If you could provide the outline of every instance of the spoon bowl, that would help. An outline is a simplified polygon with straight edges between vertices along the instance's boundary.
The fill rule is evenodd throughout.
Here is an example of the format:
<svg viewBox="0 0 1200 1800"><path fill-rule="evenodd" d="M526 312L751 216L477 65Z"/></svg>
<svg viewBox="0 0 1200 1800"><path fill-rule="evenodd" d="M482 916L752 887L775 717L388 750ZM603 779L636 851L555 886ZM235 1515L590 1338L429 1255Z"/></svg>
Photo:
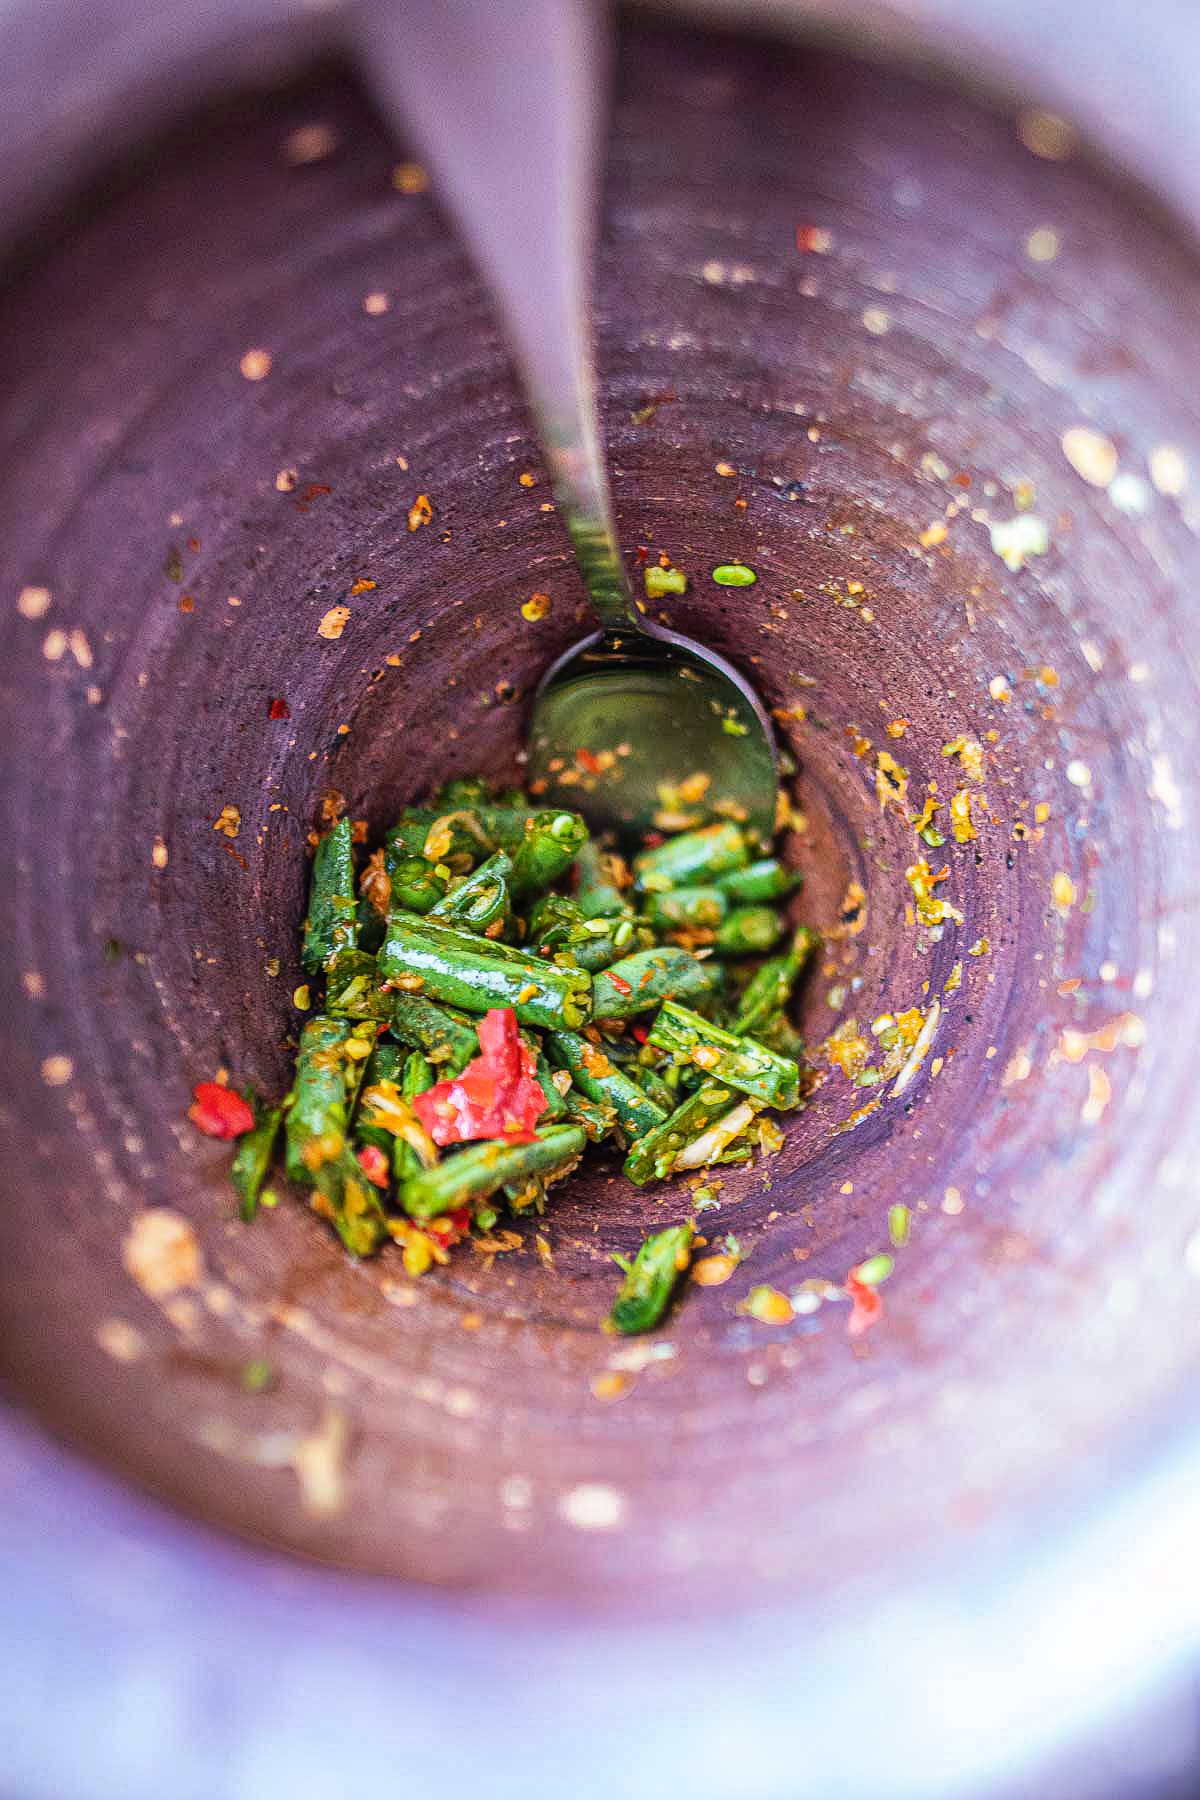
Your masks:
<svg viewBox="0 0 1200 1800"><path fill-rule="evenodd" d="M776 759L769 719L758 697L730 664L688 637L646 624L639 630L606 629L595 633L560 657L544 675L534 699L528 742L530 785L549 804L570 805L582 812L595 832L611 831L622 844L635 844L650 831L698 827L721 818L733 818L765 845L774 827L777 787Z"/></svg>

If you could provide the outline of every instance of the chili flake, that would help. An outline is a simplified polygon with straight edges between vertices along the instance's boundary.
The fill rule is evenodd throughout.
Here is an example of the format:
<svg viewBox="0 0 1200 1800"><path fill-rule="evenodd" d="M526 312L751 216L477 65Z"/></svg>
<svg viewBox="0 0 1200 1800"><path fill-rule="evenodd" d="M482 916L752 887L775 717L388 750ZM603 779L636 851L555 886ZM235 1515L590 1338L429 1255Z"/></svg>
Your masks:
<svg viewBox="0 0 1200 1800"><path fill-rule="evenodd" d="M424 493L419 493L407 515L407 525L409 532L415 532L421 527L430 523L432 519L432 506L429 496Z"/></svg>
<svg viewBox="0 0 1200 1800"><path fill-rule="evenodd" d="M219 815L212 827L214 831L224 834L227 838L234 839L238 836L241 822L240 810L236 805L227 803L223 806Z"/></svg>
<svg viewBox="0 0 1200 1800"><path fill-rule="evenodd" d="M861 1335L882 1318L884 1309L882 1300L876 1290L869 1284L859 1279L855 1271L851 1271L846 1280L845 1288L853 1303L847 1326L848 1335L856 1337Z"/></svg>
<svg viewBox="0 0 1200 1800"><path fill-rule="evenodd" d="M908 771L898 764L889 752L881 750L876 754L876 774L875 783L881 811L891 804L903 810L907 794L909 777Z"/></svg>
<svg viewBox="0 0 1200 1800"><path fill-rule="evenodd" d="M552 600L550 595L543 592L534 592L520 608L521 616L528 622L535 623L543 619L551 612Z"/></svg>
<svg viewBox="0 0 1200 1800"><path fill-rule="evenodd" d="M963 844L978 838L979 834L973 822L971 811L971 797L967 788L959 788L949 801L953 835L956 842Z"/></svg>
<svg viewBox="0 0 1200 1800"><path fill-rule="evenodd" d="M317 632L321 638L332 641L340 638L350 618L350 608L344 605L336 605L326 611L318 625Z"/></svg>
<svg viewBox="0 0 1200 1800"><path fill-rule="evenodd" d="M1054 874L1051 884L1051 898L1054 908L1063 917L1067 916L1075 903L1077 896L1076 886L1068 874L1059 870Z"/></svg>

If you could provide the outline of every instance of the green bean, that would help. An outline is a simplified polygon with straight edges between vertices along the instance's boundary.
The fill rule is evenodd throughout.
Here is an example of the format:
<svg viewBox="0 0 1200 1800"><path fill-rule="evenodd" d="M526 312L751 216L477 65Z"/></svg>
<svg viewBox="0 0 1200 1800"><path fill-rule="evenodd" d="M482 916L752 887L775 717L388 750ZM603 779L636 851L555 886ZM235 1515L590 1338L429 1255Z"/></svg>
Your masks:
<svg viewBox="0 0 1200 1800"><path fill-rule="evenodd" d="M286 1117L286 1170L290 1179L312 1186L314 1163L320 1157L310 1146L323 1145L332 1155L335 1140L344 1144L350 1111L362 1081L367 1054L375 1039L375 1024L370 1021L357 1022L318 1015L309 1019L303 1028L290 1105ZM351 1054L351 1045L364 1054Z"/></svg>
<svg viewBox="0 0 1200 1800"><path fill-rule="evenodd" d="M527 821L519 844L511 851L512 865L511 891L516 898L538 893L559 878L573 862L580 847L588 838L587 827L580 815L572 812L548 810L533 814Z"/></svg>
<svg viewBox="0 0 1200 1800"><path fill-rule="evenodd" d="M575 1033L551 1032L547 1038L547 1051L551 1060L570 1071L574 1083L588 1098L611 1106L625 1141L632 1142L665 1120L669 1110L659 1107L630 1076L609 1059L603 1048L592 1045L587 1038Z"/></svg>
<svg viewBox="0 0 1200 1800"><path fill-rule="evenodd" d="M311 874L308 912L305 924L301 959L305 968L313 972L319 971L334 953L355 945L357 924L351 825L348 819L342 819L318 843Z"/></svg>
<svg viewBox="0 0 1200 1800"><path fill-rule="evenodd" d="M240 1198L240 1217L249 1223L256 1215L259 1197L269 1171L283 1115L283 1107L264 1107L252 1092L247 1091L245 1095L255 1117L254 1127L240 1138L230 1173L230 1178Z"/></svg>
<svg viewBox="0 0 1200 1800"><path fill-rule="evenodd" d="M670 1227L646 1237L631 1265L622 1258L614 1258L624 1271L624 1277L609 1316L610 1328L624 1335L638 1334L653 1329L663 1317L678 1278L688 1267L695 1228L693 1221L689 1220L682 1225Z"/></svg>
<svg viewBox="0 0 1200 1800"><path fill-rule="evenodd" d="M421 1051L431 1064L436 1065L439 1075L457 1074L480 1053L475 1023L466 1015L416 994L395 990L387 995L390 1005L389 1027L393 1035L403 1043Z"/></svg>
<svg viewBox="0 0 1200 1800"><path fill-rule="evenodd" d="M428 914L429 918L475 934L499 935L510 915L510 888L514 864L503 849L490 856L432 907Z"/></svg>
<svg viewBox="0 0 1200 1800"><path fill-rule="evenodd" d="M385 867L391 882L391 906L416 913L426 913L446 897L449 886L448 875L437 873L436 867L418 853L414 854L402 843L396 843L390 833L385 848Z"/></svg>
<svg viewBox="0 0 1200 1800"><path fill-rule="evenodd" d="M668 1084L656 1069L636 1061L629 1070L631 1078L636 1080L648 1097L667 1115L676 1109L678 1102L678 1095Z"/></svg>
<svg viewBox="0 0 1200 1800"><path fill-rule="evenodd" d="M786 867L773 857L763 857L752 862L742 869L729 872L719 877L717 884L731 905L756 904L780 899L792 893L802 884L803 878L800 872Z"/></svg>
<svg viewBox="0 0 1200 1800"><path fill-rule="evenodd" d="M820 943L820 935L806 926L797 928L787 952L764 963L742 993L732 1028L736 1035L758 1032L786 1007L799 974Z"/></svg>
<svg viewBox="0 0 1200 1800"><path fill-rule="evenodd" d="M650 948L654 942L654 934L631 917L585 919L576 902L565 895L550 892L537 901L527 914L528 942L535 947L565 954L578 966L594 974L640 948Z"/></svg>
<svg viewBox="0 0 1200 1800"><path fill-rule="evenodd" d="M399 1085L401 1098L409 1105L416 1096L427 1091L435 1085L438 1075L430 1061L419 1051L411 1051L405 1059ZM392 1136L390 1153L393 1173L398 1182L419 1171L421 1164L415 1149L399 1134Z"/></svg>
<svg viewBox="0 0 1200 1800"><path fill-rule="evenodd" d="M363 1077L368 1049L375 1040L375 1024L318 1016L306 1022L301 1041L291 1105L286 1117L286 1169L290 1178L316 1190L309 1204L335 1227L347 1249L356 1255L370 1254L386 1237L386 1220L377 1194L361 1169L347 1143L348 1120ZM365 1053L353 1056L352 1045Z"/></svg>
<svg viewBox="0 0 1200 1800"><path fill-rule="evenodd" d="M791 1059L798 1064L802 1062L807 1048L805 1040L795 1029L784 1013L777 1013L761 1028L754 1035L758 1041L780 1056Z"/></svg>
<svg viewBox="0 0 1200 1800"><path fill-rule="evenodd" d="M742 907L730 912L717 930L713 945L714 954L723 957L739 957L762 954L773 948L783 931L783 921L773 907L764 905Z"/></svg>
<svg viewBox="0 0 1200 1800"><path fill-rule="evenodd" d="M385 855L388 844L403 845L409 855L419 855L433 865L441 865L454 874L467 873L494 848L481 824L474 808L457 808L440 813L428 808L408 808L385 840Z"/></svg>
<svg viewBox="0 0 1200 1800"><path fill-rule="evenodd" d="M701 1137L719 1119L727 1114L736 1103L733 1090L716 1082L707 1081L660 1124L632 1145L624 1164L624 1173L639 1187L652 1180L664 1180L670 1176L677 1160L690 1143Z"/></svg>
<svg viewBox="0 0 1200 1800"><path fill-rule="evenodd" d="M311 1208L331 1223L348 1251L355 1256L366 1256L376 1250L388 1237L387 1222L378 1191L367 1177L348 1146L344 1144L339 1154L318 1164L313 1178L316 1191L310 1199Z"/></svg>
<svg viewBox="0 0 1200 1800"><path fill-rule="evenodd" d="M625 897L614 875L614 858L600 849L594 841L588 840L582 844L576 855L573 867L575 876L574 898L584 918L590 919L628 914L633 911L632 905Z"/></svg>
<svg viewBox="0 0 1200 1800"><path fill-rule="evenodd" d="M663 1000L675 997L693 999L710 993L716 984L706 965L681 948L664 946L657 949L641 951L618 962L594 977L592 999L594 1017L606 1019L627 1018L656 1007Z"/></svg>
<svg viewBox="0 0 1200 1800"><path fill-rule="evenodd" d="M359 948L370 953L377 951L382 942L385 931L385 916L367 899L360 897L356 904L356 942Z"/></svg>
<svg viewBox="0 0 1200 1800"><path fill-rule="evenodd" d="M485 1198L509 1184L524 1183L536 1175L565 1174L577 1163L586 1142L584 1130L574 1124L552 1126L538 1133L532 1142L514 1144L495 1140L471 1145L445 1158L435 1167L410 1176L399 1189L399 1203L409 1216L424 1219L448 1212L477 1199Z"/></svg>
<svg viewBox="0 0 1200 1800"><path fill-rule="evenodd" d="M567 1102L553 1080L553 1071L544 1051L539 1045L537 1056L536 1078L546 1098L546 1109L539 1121L543 1126L568 1116Z"/></svg>
<svg viewBox="0 0 1200 1800"><path fill-rule="evenodd" d="M326 972L326 1012L332 1016L385 1022L391 1020L391 997L384 991L376 957L362 950L343 950L333 958Z"/></svg>
<svg viewBox="0 0 1200 1800"><path fill-rule="evenodd" d="M564 1097L566 1112L571 1121L583 1129L589 1141L599 1143L608 1137L614 1130L617 1122L614 1108L606 1102L592 1099L573 1084Z"/></svg>
<svg viewBox="0 0 1200 1800"><path fill-rule="evenodd" d="M718 886L704 885L649 893L644 911L651 924L664 933L680 929L713 928L722 924L729 904L725 894Z"/></svg>
<svg viewBox="0 0 1200 1800"><path fill-rule="evenodd" d="M781 1057L750 1037L734 1035L682 1006L667 1001L660 1010L649 1032L648 1043L671 1054L679 1064L691 1063L722 1082L766 1104L786 1109L797 1105L799 1096L799 1068L793 1060Z"/></svg>
<svg viewBox="0 0 1200 1800"><path fill-rule="evenodd" d="M379 957L380 969L390 981L404 976L421 978L423 994L475 1013L512 1006L519 1023L532 1026L576 1028L589 1017L591 978L584 970L557 968L501 944L431 924L421 918L395 912L390 916L387 936Z"/></svg>
<svg viewBox="0 0 1200 1800"><path fill-rule="evenodd" d="M395 1044L377 1043L367 1063L360 1093L382 1081L391 1081L398 1085L402 1077L405 1053ZM359 1143L377 1148L383 1152L391 1166L394 1145L397 1141L392 1133L382 1126L364 1120L361 1107L356 1111L352 1124L353 1136Z"/></svg>
<svg viewBox="0 0 1200 1800"><path fill-rule="evenodd" d="M746 836L736 824L723 822L668 838L662 845L642 853L635 859L634 868L639 886L646 892L659 892L681 886L712 882L721 875L745 866L750 859Z"/></svg>
<svg viewBox="0 0 1200 1800"><path fill-rule="evenodd" d="M490 795L489 785L483 777L475 776L453 778L445 783L436 793L433 799L432 808L439 815L458 809L471 809L488 802Z"/></svg>

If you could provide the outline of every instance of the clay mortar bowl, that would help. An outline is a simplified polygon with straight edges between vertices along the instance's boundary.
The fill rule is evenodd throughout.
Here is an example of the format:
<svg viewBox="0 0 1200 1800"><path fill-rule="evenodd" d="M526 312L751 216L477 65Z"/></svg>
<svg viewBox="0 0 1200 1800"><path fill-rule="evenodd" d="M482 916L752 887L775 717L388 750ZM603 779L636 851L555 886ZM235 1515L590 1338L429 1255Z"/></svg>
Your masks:
<svg viewBox="0 0 1200 1800"><path fill-rule="evenodd" d="M640 21L622 31L596 297L604 413L623 543L668 552L693 578L669 619L749 670L772 707L805 711L781 728L798 765L804 919L830 927L851 881L865 890L865 929L836 941L804 991L807 1035L941 998L937 1039L916 1081L845 1130L862 1094L833 1072L761 1172L730 1171L708 1235L736 1232L748 1256L734 1282L686 1295L616 1403L594 1397L615 1346L596 1330L613 1290L611 1255L682 1209L686 1186L634 1194L604 1161L574 1179L520 1250L408 1282L393 1251L357 1266L291 1195L249 1228L233 1218L224 1152L185 1124L189 1087L221 1065L273 1094L287 1085L308 837L330 790L379 831L404 803L454 771L516 772L530 688L583 624L582 595L489 303L429 194L395 187L396 148L350 77L333 71L190 122L14 258L0 306L0 541L4 546L6 1193L0 1351L12 1403L74 1449L199 1519L339 1568L590 1613L770 1602L813 1609L945 1551L980 1556L1096 1493L1195 1409L1194 1039L1196 658L1187 616L1195 574L1200 425L1194 382L1200 267L1174 221L1030 119L842 56ZM979 738L988 758L977 840L939 853L964 923L933 941L906 917L913 830L875 795L877 750L950 797L957 735ZM888 1244L886 1213L899 1200L914 1212L876 1330L854 1343L837 1302L771 1329L736 1310L752 1285L830 1278ZM145 1208L168 1208L192 1226L203 1259L195 1280L156 1300L129 1278L121 1245ZM753 590L720 590L706 572L736 558L759 571ZM405 515L423 491L434 520L410 533ZM554 603L537 625L519 612L535 589ZM269 1360L270 1388L247 1392L243 1370ZM350 618L336 640L317 628L342 603ZM225 805L241 811L235 840L213 828Z"/></svg>

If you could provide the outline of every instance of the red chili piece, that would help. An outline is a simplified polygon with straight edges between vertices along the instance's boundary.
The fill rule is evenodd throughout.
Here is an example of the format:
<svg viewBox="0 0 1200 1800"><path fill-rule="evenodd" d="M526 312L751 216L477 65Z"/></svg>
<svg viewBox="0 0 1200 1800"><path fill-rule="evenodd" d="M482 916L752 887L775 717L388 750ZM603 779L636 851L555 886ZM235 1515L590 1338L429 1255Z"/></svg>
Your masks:
<svg viewBox="0 0 1200 1800"><path fill-rule="evenodd" d="M852 1298L853 1304L847 1327L850 1336L856 1337L861 1335L882 1318L884 1309L883 1302L877 1290L850 1274L846 1279L845 1288Z"/></svg>
<svg viewBox="0 0 1200 1800"><path fill-rule="evenodd" d="M269 719L274 720L280 720L290 718L290 708L286 700L282 698L272 698L269 703Z"/></svg>
<svg viewBox="0 0 1200 1800"><path fill-rule="evenodd" d="M413 1109L438 1146L481 1139L503 1139L509 1142L530 1142L535 1136L533 1128L548 1102L536 1078L536 1058L521 1042L513 1009L489 1010L477 1026L481 1054L458 1075L414 1097Z"/></svg>
<svg viewBox="0 0 1200 1800"><path fill-rule="evenodd" d="M357 1159L368 1179L377 1187L386 1188L389 1183L389 1166L387 1157L377 1145L366 1145L357 1152Z"/></svg>
<svg viewBox="0 0 1200 1800"><path fill-rule="evenodd" d="M214 1138L227 1139L238 1137L253 1128L255 1122L251 1107L240 1094L215 1082L201 1082L195 1086L193 1103L188 1112L188 1117L198 1130Z"/></svg>
<svg viewBox="0 0 1200 1800"><path fill-rule="evenodd" d="M632 986L628 981L610 971L608 977L610 985L623 995L628 995L632 993Z"/></svg>

